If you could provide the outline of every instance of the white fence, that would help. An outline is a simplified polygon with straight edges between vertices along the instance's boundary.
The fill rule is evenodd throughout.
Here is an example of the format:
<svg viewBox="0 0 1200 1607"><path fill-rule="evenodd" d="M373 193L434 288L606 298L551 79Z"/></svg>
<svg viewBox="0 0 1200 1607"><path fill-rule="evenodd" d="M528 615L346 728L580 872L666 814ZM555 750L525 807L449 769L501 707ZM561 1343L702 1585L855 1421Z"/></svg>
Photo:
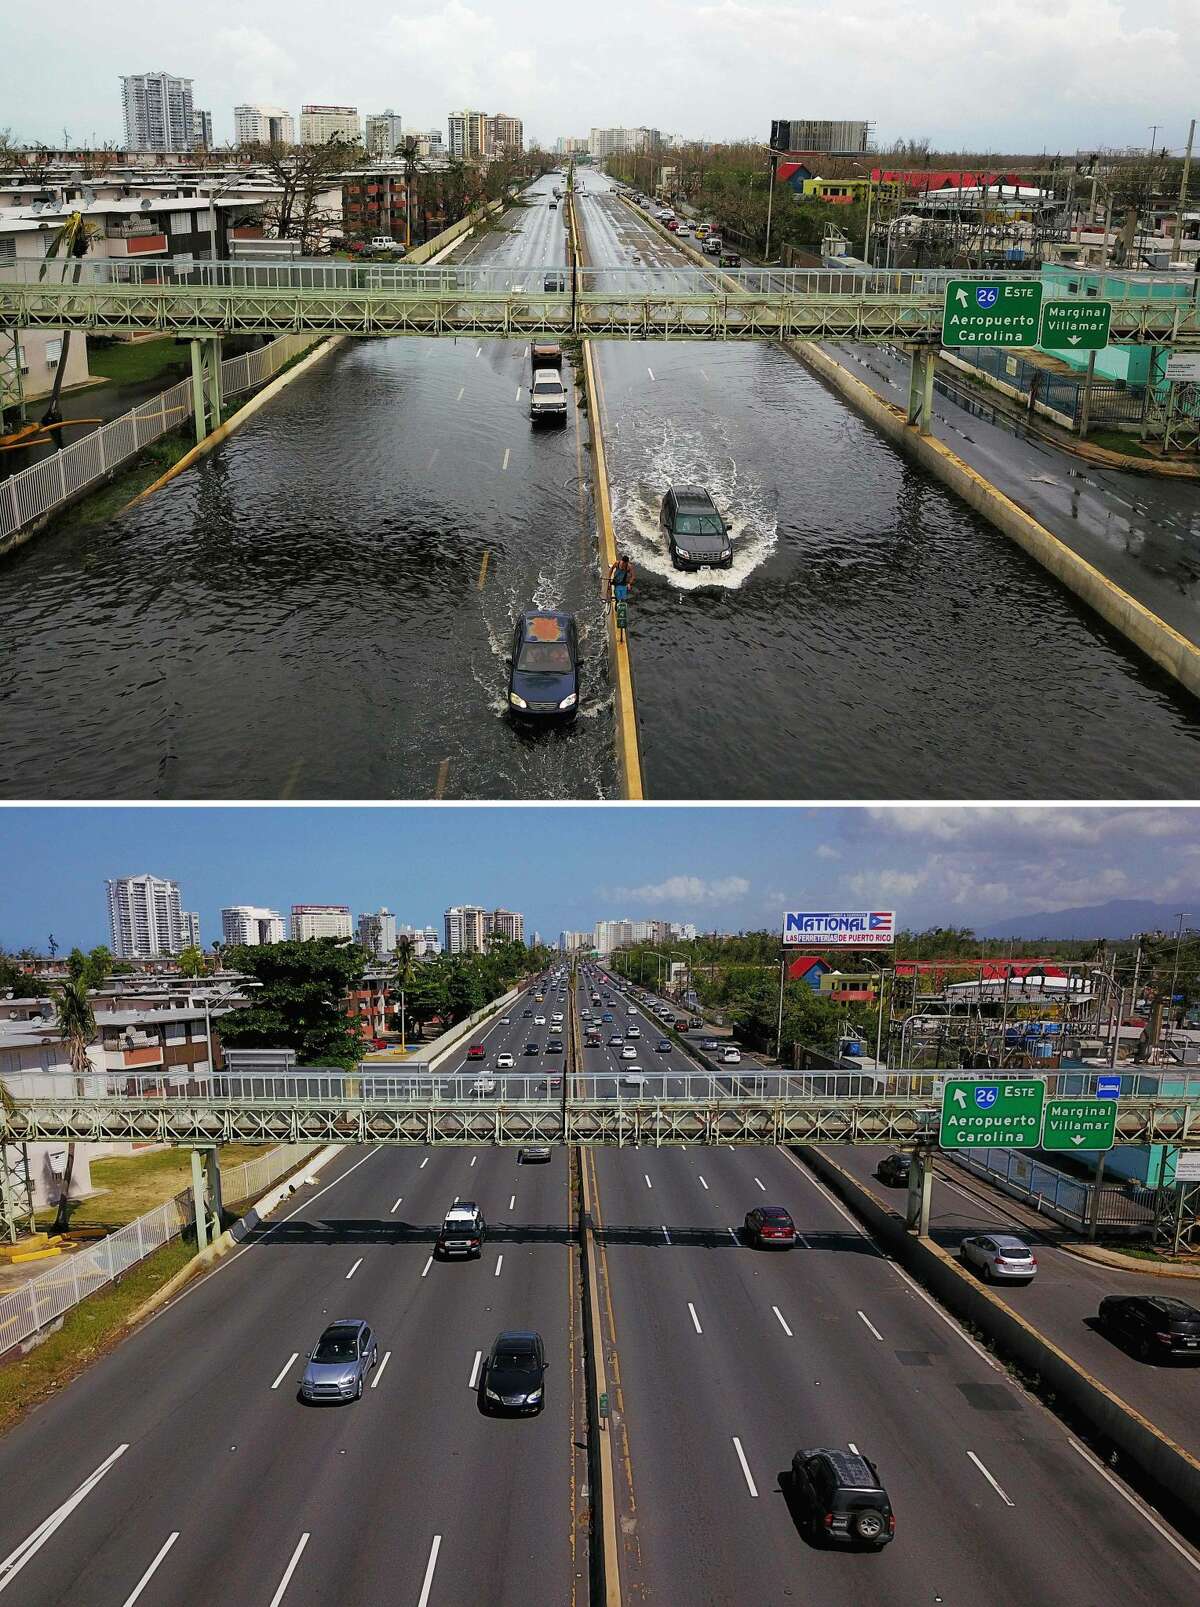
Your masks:
<svg viewBox="0 0 1200 1607"><path fill-rule="evenodd" d="M54 1262L45 1272L0 1297L0 1355L49 1324L89 1296L194 1225L193 1197L189 1188L95 1244ZM265 1155L222 1171L222 1194L227 1201L240 1201L258 1195L318 1148L310 1143L279 1146Z"/></svg>
<svg viewBox="0 0 1200 1607"><path fill-rule="evenodd" d="M0 482L0 542L65 503L194 414L191 379L181 381L150 400L42 460ZM296 355L315 344L319 338L307 333L288 335L254 351L224 360L222 364L222 394L230 397L261 386Z"/></svg>

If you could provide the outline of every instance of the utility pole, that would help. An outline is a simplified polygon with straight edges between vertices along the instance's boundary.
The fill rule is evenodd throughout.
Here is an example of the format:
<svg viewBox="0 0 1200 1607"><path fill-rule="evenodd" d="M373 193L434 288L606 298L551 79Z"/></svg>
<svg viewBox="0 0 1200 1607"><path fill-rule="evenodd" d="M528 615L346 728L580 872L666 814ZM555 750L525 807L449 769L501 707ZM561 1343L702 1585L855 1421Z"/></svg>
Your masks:
<svg viewBox="0 0 1200 1607"><path fill-rule="evenodd" d="M1179 912L1177 917L1178 921L1177 937L1174 954L1173 966L1167 1013L1169 1028L1172 1021L1175 991L1177 981L1180 949L1182 937L1184 919L1190 917L1190 912Z"/></svg>
<svg viewBox="0 0 1200 1607"><path fill-rule="evenodd" d="M1184 209L1187 203L1191 161L1196 124L1194 117L1190 123L1189 131L1181 179L1177 215L1175 223L1171 261L1174 263L1180 260Z"/></svg>
<svg viewBox="0 0 1200 1607"><path fill-rule="evenodd" d="M768 202L766 226L766 235L764 247L764 264L769 261L773 195L776 171L776 156L773 149L769 149L768 178Z"/></svg>

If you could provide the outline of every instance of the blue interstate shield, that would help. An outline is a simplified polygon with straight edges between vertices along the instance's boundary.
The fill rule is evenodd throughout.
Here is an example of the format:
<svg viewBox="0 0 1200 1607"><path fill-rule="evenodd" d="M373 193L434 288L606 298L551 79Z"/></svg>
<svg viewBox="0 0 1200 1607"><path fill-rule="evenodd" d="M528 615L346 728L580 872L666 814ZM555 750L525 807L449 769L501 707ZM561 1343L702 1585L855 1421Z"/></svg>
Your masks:
<svg viewBox="0 0 1200 1607"><path fill-rule="evenodd" d="M997 1085L982 1085L974 1088L974 1097L977 1108L984 1110L990 1109L996 1103L999 1089Z"/></svg>
<svg viewBox="0 0 1200 1607"><path fill-rule="evenodd" d="M978 306L985 309L993 307L997 303L1000 290L995 286L978 286L975 293Z"/></svg>

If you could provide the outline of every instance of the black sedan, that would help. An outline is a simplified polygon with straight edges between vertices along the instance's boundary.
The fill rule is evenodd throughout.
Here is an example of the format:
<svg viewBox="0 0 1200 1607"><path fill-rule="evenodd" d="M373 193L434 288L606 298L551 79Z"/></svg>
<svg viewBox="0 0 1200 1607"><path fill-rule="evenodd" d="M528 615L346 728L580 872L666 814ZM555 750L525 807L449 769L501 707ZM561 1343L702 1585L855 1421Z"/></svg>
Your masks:
<svg viewBox="0 0 1200 1607"><path fill-rule="evenodd" d="M540 1053L540 1045L535 1042L531 1041L526 1044L524 1051L524 1055L536 1055Z"/></svg>
<svg viewBox="0 0 1200 1607"><path fill-rule="evenodd" d="M890 1186L901 1187L907 1186L910 1178L912 1156L903 1152L891 1152L880 1161L876 1170L876 1174L880 1181Z"/></svg>
<svg viewBox="0 0 1200 1607"><path fill-rule="evenodd" d="M547 611L530 611L521 616L515 628L512 654L508 656L509 674L508 701L510 712L522 719L540 722L574 720L577 714L580 692L578 634L574 616L566 613Z"/></svg>
<svg viewBox="0 0 1200 1607"><path fill-rule="evenodd" d="M481 1379L482 1399L485 1410L534 1414L541 1411L544 1404L544 1373L547 1365L541 1335L531 1331L506 1331L499 1334L492 1347Z"/></svg>

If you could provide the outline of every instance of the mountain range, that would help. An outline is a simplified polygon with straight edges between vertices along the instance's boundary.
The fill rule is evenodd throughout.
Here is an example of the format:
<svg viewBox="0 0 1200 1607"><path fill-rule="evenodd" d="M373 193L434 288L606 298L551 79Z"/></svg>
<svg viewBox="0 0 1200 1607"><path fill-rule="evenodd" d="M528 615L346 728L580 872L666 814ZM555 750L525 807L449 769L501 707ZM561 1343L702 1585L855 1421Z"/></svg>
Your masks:
<svg viewBox="0 0 1200 1607"><path fill-rule="evenodd" d="M1031 940L1042 938L1062 940L1100 938L1127 938L1137 933L1149 931L1174 931L1178 924L1180 904L1166 904L1140 899L1116 899L1099 904L1004 918L976 926L976 934L981 938ZM1184 906L1191 904L1195 912L1185 916L1184 926L1200 926L1200 895L1181 900Z"/></svg>

